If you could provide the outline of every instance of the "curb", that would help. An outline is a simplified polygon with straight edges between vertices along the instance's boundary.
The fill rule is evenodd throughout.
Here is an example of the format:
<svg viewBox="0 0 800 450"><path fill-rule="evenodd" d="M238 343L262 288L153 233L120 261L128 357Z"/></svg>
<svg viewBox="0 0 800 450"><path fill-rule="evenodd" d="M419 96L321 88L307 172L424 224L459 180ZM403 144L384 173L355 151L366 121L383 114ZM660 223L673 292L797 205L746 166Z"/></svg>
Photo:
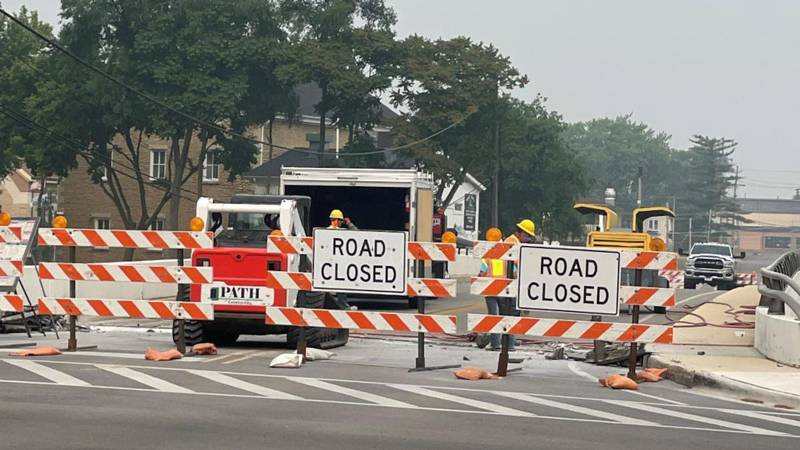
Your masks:
<svg viewBox="0 0 800 450"><path fill-rule="evenodd" d="M800 396L772 390L755 385L731 379L721 375L706 371L692 369L681 363L669 359L663 355L651 354L646 363L647 367L667 368L665 378L679 384L692 388L706 388L720 391L732 396L736 396L738 400L750 403L759 403L752 400L763 402L763 406L779 406L800 409Z"/></svg>

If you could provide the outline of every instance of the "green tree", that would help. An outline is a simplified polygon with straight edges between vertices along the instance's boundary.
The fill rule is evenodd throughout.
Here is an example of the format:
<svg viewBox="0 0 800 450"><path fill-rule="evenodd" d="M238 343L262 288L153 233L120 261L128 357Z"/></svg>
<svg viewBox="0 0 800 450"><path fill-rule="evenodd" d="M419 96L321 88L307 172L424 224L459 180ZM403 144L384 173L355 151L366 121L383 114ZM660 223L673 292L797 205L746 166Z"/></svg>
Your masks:
<svg viewBox="0 0 800 450"><path fill-rule="evenodd" d="M326 138L326 129L333 121L348 129L350 140L354 140L357 131L371 128L380 118L380 94L390 87L394 71L395 51L394 33L392 28L396 21L394 11L381 0L282 0L280 4L282 13L286 19L291 45L286 53L284 63L276 71L280 78L290 83L313 82L321 89L321 99L314 107L320 116L319 129L320 146L324 145Z"/></svg>
<svg viewBox="0 0 800 450"><path fill-rule="evenodd" d="M684 178L682 194L679 201L683 206L681 212L682 217L691 217L696 231L701 228L703 234L718 238L726 236L736 222L748 222L741 214L740 208L730 196L735 177L735 167L732 156L738 144L734 140L726 138L713 138L701 135L695 135L689 140L693 144L688 150L686 157L687 170ZM688 230L688 219L678 230L685 237ZM711 216L711 228L708 234L709 216Z"/></svg>
<svg viewBox="0 0 800 450"><path fill-rule="evenodd" d="M62 5L63 26L59 38L61 43L75 54L127 84L199 119L190 120L81 68L70 58L55 52L50 67L51 77L40 82L37 93L28 101L31 111L40 123L50 124L75 144L73 156L85 160L93 179L114 202L126 228L147 229L168 203L168 225L177 229L180 203L184 196L185 184L202 168L207 152L213 148L221 149L222 161L233 176L249 168L257 149L249 141L233 138L203 124L225 124L241 134L251 124L262 123L290 104L290 86L280 83L273 74L286 36L272 3L258 0L229 1L215 0L200 2L141 0L63 0ZM166 174L162 179L152 180L146 168L148 159L142 146L143 138L156 136L166 141ZM123 178L133 178L138 188L133 196L123 188ZM154 204L148 202L146 191L154 186L163 192ZM189 150L194 143L200 148L196 153Z"/></svg>
<svg viewBox="0 0 800 450"><path fill-rule="evenodd" d="M396 86L392 91L391 102L406 113L394 130L400 142L411 142L433 136L408 151L423 169L433 173L437 183L437 202L446 207L454 197L456 187L462 183L467 172L484 181L495 178L494 163L498 161L494 138L497 128L501 126L510 90L527 85L528 81L495 46L474 42L466 37L433 41L414 35L402 41Z"/></svg>
<svg viewBox="0 0 800 450"><path fill-rule="evenodd" d="M682 177L678 175L682 170L680 152L671 148L669 142L671 138L668 134L654 130L644 123L634 121L630 115L613 118L604 118L570 124L564 131L564 141L572 149L587 171L586 175L589 183L588 196L597 199L602 199L604 190L612 186L617 192L616 204L622 220L627 224L631 217L632 211L637 205L639 168L642 168L642 187L643 193L642 206L673 204L673 197L680 194Z"/></svg>
<svg viewBox="0 0 800 450"><path fill-rule="evenodd" d="M539 235L551 239L563 239L580 232L579 217L572 207L579 196L585 193L587 182L583 167L574 154L564 143L562 135L565 126L559 114L546 109L544 98L538 97L529 103L518 100L509 100L503 117L500 192L500 226L507 232L514 229L514 224L524 218L532 218L537 225Z"/></svg>
<svg viewBox="0 0 800 450"><path fill-rule="evenodd" d="M18 113L25 110L26 99L36 90L36 80L40 78L48 54L43 42L4 16L0 16L0 58L3 62L0 66L0 178L19 166L26 157L42 146L51 145L44 135L34 133L31 128ZM49 24L39 21L36 11L29 11L23 6L15 17L25 24L45 35L49 35L53 32ZM36 170L36 166L28 165L31 169ZM50 161L39 161L44 164Z"/></svg>

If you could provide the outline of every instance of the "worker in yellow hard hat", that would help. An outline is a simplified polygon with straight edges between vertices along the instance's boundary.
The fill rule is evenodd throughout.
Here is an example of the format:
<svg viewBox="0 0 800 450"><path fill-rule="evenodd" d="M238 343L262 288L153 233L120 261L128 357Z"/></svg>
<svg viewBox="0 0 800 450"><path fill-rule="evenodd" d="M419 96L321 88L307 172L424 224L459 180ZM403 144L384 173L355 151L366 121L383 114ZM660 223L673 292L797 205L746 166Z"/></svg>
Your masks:
<svg viewBox="0 0 800 450"><path fill-rule="evenodd" d="M328 228L333 229L346 228L352 230L357 230L358 228L352 222L349 217L345 217L342 211L338 209L333 209L329 215L330 223Z"/></svg>
<svg viewBox="0 0 800 450"><path fill-rule="evenodd" d="M506 271L507 265L506 261L499 259L492 259L482 258L478 277L506 278ZM496 333L479 335L475 342L479 348L485 348L490 351L499 351L501 348L501 335ZM496 296L486 296L485 301L488 314L492 315L496 315L500 314L500 305L504 300ZM494 242L499 242L502 238L502 232L499 228L493 227L486 231L485 237L487 241Z"/></svg>
<svg viewBox="0 0 800 450"><path fill-rule="evenodd" d="M524 219L516 224L516 229L513 234L512 234L506 238L505 242L517 244L532 243L535 237L535 223L530 219Z"/></svg>

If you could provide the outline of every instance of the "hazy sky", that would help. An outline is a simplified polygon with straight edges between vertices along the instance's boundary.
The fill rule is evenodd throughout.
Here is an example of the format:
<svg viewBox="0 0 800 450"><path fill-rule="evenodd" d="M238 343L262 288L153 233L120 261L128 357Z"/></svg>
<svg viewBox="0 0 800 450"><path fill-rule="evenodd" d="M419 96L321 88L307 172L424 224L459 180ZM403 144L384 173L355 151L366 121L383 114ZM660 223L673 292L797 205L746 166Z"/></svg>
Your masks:
<svg viewBox="0 0 800 450"><path fill-rule="evenodd" d="M789 0L671 0L667 1L565 0L387 0L398 13L397 32L402 36L416 33L430 37L469 36L476 40L493 43L532 79L530 85L515 95L529 100L539 92L549 98L549 106L571 121L632 113L635 119L672 135L672 146L686 149L690 135L698 133L735 139L741 144L734 156L743 171L746 195L789 198L800 185L800 133L795 132L800 114L800 2ZM0 0L6 9L16 10L23 4L40 12L45 21L58 22L59 0Z"/></svg>

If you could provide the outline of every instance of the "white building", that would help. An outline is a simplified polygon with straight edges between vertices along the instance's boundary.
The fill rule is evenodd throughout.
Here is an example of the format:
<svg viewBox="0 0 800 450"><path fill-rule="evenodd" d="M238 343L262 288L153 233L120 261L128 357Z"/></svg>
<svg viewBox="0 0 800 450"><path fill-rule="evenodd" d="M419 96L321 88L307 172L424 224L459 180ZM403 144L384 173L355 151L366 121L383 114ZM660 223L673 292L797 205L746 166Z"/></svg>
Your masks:
<svg viewBox="0 0 800 450"><path fill-rule="evenodd" d="M480 213L479 207L480 199L480 193L487 188L471 175L467 173L464 182L459 186L445 212L447 228L454 228L457 232L458 236L470 240L478 240L480 227L478 222Z"/></svg>

